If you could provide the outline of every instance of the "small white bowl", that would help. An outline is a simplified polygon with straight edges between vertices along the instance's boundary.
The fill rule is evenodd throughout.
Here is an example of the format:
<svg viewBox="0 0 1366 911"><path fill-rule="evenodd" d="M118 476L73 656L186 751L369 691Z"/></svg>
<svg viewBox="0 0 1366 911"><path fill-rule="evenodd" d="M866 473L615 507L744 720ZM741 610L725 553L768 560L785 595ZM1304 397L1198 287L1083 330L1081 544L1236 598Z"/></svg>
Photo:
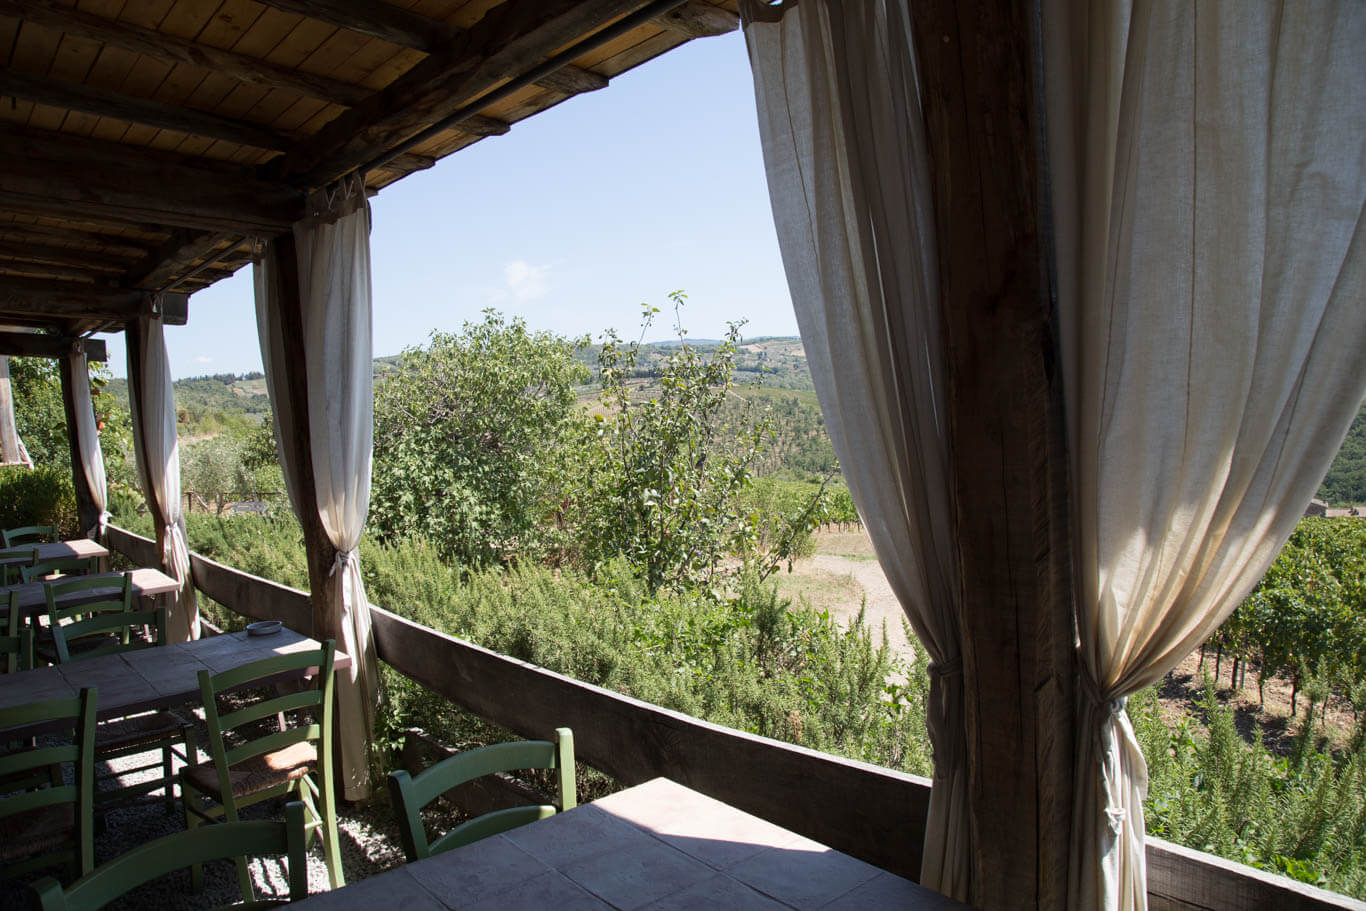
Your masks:
<svg viewBox="0 0 1366 911"><path fill-rule="evenodd" d="M250 636L263 636L278 633L282 627L282 621L278 620L264 620L254 622L247 625L246 630Z"/></svg>

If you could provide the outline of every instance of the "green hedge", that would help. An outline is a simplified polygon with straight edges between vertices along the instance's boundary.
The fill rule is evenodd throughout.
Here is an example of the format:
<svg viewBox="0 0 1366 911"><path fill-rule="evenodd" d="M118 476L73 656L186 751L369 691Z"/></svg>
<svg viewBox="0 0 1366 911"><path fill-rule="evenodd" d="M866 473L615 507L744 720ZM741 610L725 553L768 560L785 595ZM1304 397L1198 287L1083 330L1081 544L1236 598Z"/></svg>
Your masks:
<svg viewBox="0 0 1366 911"><path fill-rule="evenodd" d="M61 537L70 538L80 536L83 532L79 525L73 482L70 472L43 466L32 469L18 466L0 467L0 528L11 528L30 525L56 525Z"/></svg>

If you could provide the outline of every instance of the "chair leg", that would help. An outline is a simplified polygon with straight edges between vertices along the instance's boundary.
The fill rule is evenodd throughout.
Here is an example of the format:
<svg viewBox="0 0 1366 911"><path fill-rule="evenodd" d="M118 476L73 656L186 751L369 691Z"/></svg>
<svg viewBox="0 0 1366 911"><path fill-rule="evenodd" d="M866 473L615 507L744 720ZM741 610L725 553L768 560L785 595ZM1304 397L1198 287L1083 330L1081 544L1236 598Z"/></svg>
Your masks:
<svg viewBox="0 0 1366 911"><path fill-rule="evenodd" d="M199 799L197 793L182 778L181 783L181 792L187 832L202 824L203 820L191 809ZM193 893L198 894L203 890L203 871L201 863L191 864L191 889Z"/></svg>
<svg viewBox="0 0 1366 911"><path fill-rule="evenodd" d="M173 764L172 760L173 754L172 744L168 742L162 745L162 768L164 799L165 810L167 815L173 815L175 808L175 800L173 778Z"/></svg>
<svg viewBox="0 0 1366 911"><path fill-rule="evenodd" d="M338 889L345 885L344 874L340 854L339 836L334 795L328 791L321 794L322 826L325 856L331 888Z"/></svg>

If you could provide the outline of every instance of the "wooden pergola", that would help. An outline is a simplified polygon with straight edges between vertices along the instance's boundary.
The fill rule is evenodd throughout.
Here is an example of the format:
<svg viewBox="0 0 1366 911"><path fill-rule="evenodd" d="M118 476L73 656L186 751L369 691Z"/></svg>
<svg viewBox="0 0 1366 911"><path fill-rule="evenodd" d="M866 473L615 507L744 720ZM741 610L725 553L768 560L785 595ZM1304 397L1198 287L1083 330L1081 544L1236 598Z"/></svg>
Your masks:
<svg viewBox="0 0 1366 911"><path fill-rule="evenodd" d="M370 193L579 93L604 89L615 76L689 40L737 28L737 0L166 0L0 1L0 323L42 328L55 355L91 332L120 330L153 310L171 325L189 318L188 297L251 262L255 239L284 236L304 215L307 194L357 172ZM1044 222L1037 24L1030 5L929 0L915 5L915 36L930 136L951 384L949 409L963 585L965 678L976 901L984 908L1062 907L1066 900L1072 801L1075 684L1064 427ZM859 830L846 840L872 859L904 841L848 814L881 803L878 793L810 795L810 810ZM245 584L200 561L195 578L231 594ZM32 334L2 333L0 354L35 354ZM324 588L330 563L309 558L314 592ZM322 532L304 523L311 554ZM495 693L470 694L463 701L483 706ZM314 634L329 634L325 618L313 614Z"/></svg>

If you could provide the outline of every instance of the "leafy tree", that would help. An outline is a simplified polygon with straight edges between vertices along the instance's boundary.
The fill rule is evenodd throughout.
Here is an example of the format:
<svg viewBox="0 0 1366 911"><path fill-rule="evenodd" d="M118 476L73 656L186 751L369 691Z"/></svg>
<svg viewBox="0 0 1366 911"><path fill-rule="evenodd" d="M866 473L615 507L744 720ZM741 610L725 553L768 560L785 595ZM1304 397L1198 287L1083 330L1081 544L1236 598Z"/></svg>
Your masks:
<svg viewBox="0 0 1366 911"><path fill-rule="evenodd" d="M656 376L646 397L631 380L636 373L642 343L625 344L609 331L600 353L601 406L592 420L579 496L574 500L582 558L591 570L620 557L636 568L651 589L709 589L731 572L746 565L755 568L761 577L790 555L802 534L820 520L816 502L798 510L780 532L766 527L763 517L746 509L742 495L755 476L755 466L774 434L770 420L751 407L734 410L734 367L741 323L731 323L725 339L704 351L688 343L678 318L686 295L673 292L678 344L651 365ZM642 336L659 310L645 308Z"/></svg>
<svg viewBox="0 0 1366 911"><path fill-rule="evenodd" d="M1340 450L1323 481L1318 496L1330 503L1341 505L1360 504L1366 503L1366 402L1353 422Z"/></svg>
<svg viewBox="0 0 1366 911"><path fill-rule="evenodd" d="M50 358L26 358L12 357L9 362L17 431L35 465L47 465L64 468L70 465L70 454L58 362Z"/></svg>
<svg viewBox="0 0 1366 911"><path fill-rule="evenodd" d="M15 358L9 360L17 430L35 464L52 466L64 470L70 470L70 453L58 360L50 358ZM131 418L126 407L109 393L110 373L106 364L92 361L89 365L90 388L100 441L105 460L107 480L111 487L133 488L137 483L133 452Z"/></svg>
<svg viewBox="0 0 1366 911"><path fill-rule="evenodd" d="M576 412L574 386L587 380L587 372L573 357L576 348L586 342L528 330L524 322L486 310L482 323L466 323L461 334L433 333L429 347L404 351L395 370L382 376L375 395L375 448L370 525L385 540L426 537L447 557L475 567L543 554L558 504L562 501L560 464L572 460L565 451Z"/></svg>

